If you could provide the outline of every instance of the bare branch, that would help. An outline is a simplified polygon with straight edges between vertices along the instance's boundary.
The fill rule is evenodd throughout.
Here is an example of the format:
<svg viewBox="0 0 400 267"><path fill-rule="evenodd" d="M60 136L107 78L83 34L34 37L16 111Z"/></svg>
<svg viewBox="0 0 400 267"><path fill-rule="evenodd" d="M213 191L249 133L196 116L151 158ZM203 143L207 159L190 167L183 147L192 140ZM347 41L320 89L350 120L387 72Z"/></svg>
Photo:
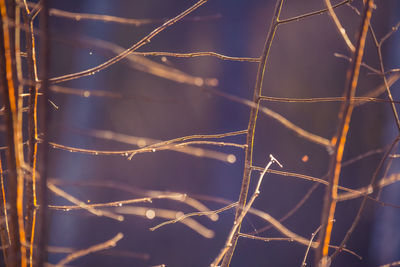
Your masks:
<svg viewBox="0 0 400 267"><path fill-rule="evenodd" d="M169 194L167 195L161 195L154 197L150 197L134 199L116 201L103 203L87 204L84 206L80 205L72 206L67 206L49 205L48 207L52 209L66 211L83 209L94 208L118 207L129 204L148 202L150 203L155 199L179 199L184 198L187 196L184 194L180 194L172 195L174 194Z"/></svg>
<svg viewBox="0 0 400 267"><path fill-rule="evenodd" d="M329 11L329 8L328 8L308 13L290 18L281 20L278 21L278 24L282 24L291 22L296 21L317 15L320 15ZM352 1L350 0L345 0L333 6L332 5L332 9L335 9Z"/></svg>
<svg viewBox="0 0 400 267"><path fill-rule="evenodd" d="M90 247L86 249L81 250L72 253L58 262L55 266L59 267L63 266L77 259L87 255L101 250L105 250L116 246L118 241L122 239L124 235L122 233L118 233L116 236L111 239L107 241Z"/></svg>
<svg viewBox="0 0 400 267"><path fill-rule="evenodd" d="M212 211L196 212L187 214L183 214L177 218L173 220L167 221L150 228L151 231L154 231L161 227L162 227L169 224L173 224L181 221L187 218L195 216L204 216L204 215L208 216L220 213L227 210L237 206L238 203L236 202L234 203L233 203L220 209Z"/></svg>
<svg viewBox="0 0 400 267"><path fill-rule="evenodd" d="M121 214L141 216L151 220L157 217L167 219L175 219L183 214L182 212L174 210L161 209L157 208L133 207L119 207L114 210ZM185 220L181 220L178 222L185 225L193 230L197 233L206 238L213 238L215 235L214 231L207 228L196 221L190 218L186 218Z"/></svg>
<svg viewBox="0 0 400 267"><path fill-rule="evenodd" d="M78 206L97 216L104 216L119 221L123 221L124 217L113 213L108 211L104 211L98 210L82 201L81 201L62 190L53 184L52 183L48 183L48 187L52 192Z"/></svg>
<svg viewBox="0 0 400 267"><path fill-rule="evenodd" d="M151 39L189 14L207 2L209 0L200 0L192 6L175 17L169 20L160 26L155 29L136 43L126 50L120 54L105 62L97 66L81 72L65 75L61 77L49 79L51 83L57 83L79 78L87 76L92 75L118 62L130 54L151 41Z"/></svg>
<svg viewBox="0 0 400 267"><path fill-rule="evenodd" d="M218 266L220 262L224 257L225 255L233 245L235 235L238 235L238 230L244 218L250 209L256 199L260 193L260 189L263 178L267 171L273 163L277 163L282 169L282 165L271 155L270 156L270 160L264 169L260 176L253 194L250 199L249 201L243 209L240 215L235 219L234 223L223 248L222 248L220 252L213 262L212 261L211 266Z"/></svg>
<svg viewBox="0 0 400 267"><path fill-rule="evenodd" d="M342 37L346 44L348 49L353 53L355 52L355 48L348 36L345 29L344 29L335 13L331 4L330 0L325 0L325 3L328 9L330 16L332 19L339 33Z"/></svg>
<svg viewBox="0 0 400 267"><path fill-rule="evenodd" d="M349 101L354 97L358 82L359 73L365 46L365 41L372 12L372 8L374 4L374 0L368 0L366 6L358 34L358 38L356 47L351 66L348 71L347 78L348 78L345 92L344 94L347 100L342 106L339 115L339 121L336 134L332 140L334 145L334 152L331 158L329 169L329 185L326 191L324 199L324 205L321 218L321 223L322 227L319 237L320 244L315 259L315 266L321 264L322 267L328 266L328 253L330 240L332 232L333 222L336 206L336 202L339 178L341 171L341 164L351 117L354 105ZM333 18L334 13L330 5L330 0L324 0L330 9L330 12Z"/></svg>
<svg viewBox="0 0 400 267"><path fill-rule="evenodd" d="M135 55L146 56L165 56L169 57L186 58L200 57L207 56L215 57L220 59L229 61L248 62L260 62L259 58L241 57L234 57L222 55L214 52L201 52L183 53L161 52L134 52Z"/></svg>
<svg viewBox="0 0 400 267"><path fill-rule="evenodd" d="M303 261L301 265L301 267L305 267L307 265L306 260L310 249L313 242L313 240L319 231L321 227L320 225L312 234L311 237L309 244L307 247L307 248Z"/></svg>

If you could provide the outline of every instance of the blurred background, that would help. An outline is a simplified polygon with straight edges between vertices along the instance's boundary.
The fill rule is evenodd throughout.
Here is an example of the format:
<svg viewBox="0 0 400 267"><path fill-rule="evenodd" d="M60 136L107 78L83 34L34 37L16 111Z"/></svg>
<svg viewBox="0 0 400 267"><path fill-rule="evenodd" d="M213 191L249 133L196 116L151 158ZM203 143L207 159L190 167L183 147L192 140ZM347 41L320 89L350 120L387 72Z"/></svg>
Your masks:
<svg viewBox="0 0 400 267"><path fill-rule="evenodd" d="M52 109L50 141L71 147L105 151L137 149L137 141L165 140L196 134L217 134L247 129L250 107L215 94L212 89L251 101L257 72L257 62L226 61L213 57L178 58L167 56L142 57L138 55L123 60L93 75L57 84L65 93L51 92L50 99L58 108ZM184 193L212 209L218 209L238 199L243 172L244 156L243 148L193 145L211 152L210 156L200 156L174 151L159 151L134 155L130 161L125 155L94 155L51 149L50 176L53 182L80 200L100 203L136 198L164 192ZM51 211L50 246L81 249L103 242L122 232L124 237L115 248L83 257L70 264L76 266L208 266L223 246L234 220L234 209L221 213L217 222L204 216L191 218L208 229L209 236L204 236L182 223L167 225L155 231L148 229L166 220L157 216L161 209L187 213L197 211L183 202L160 198L151 203L132 204L106 209L116 213L127 213L123 222L96 216L85 211ZM128 48L161 24L191 6L196 1L160 0L135 1L117 0L112 1L94 0L78 1L52 0L51 8L72 12L107 15L142 20L143 24L137 25L60 17L53 13L50 20L52 39L51 78L84 70L102 63L115 55L118 50ZM329 16L325 13L279 26L269 56L262 92L264 96L299 98L342 96L345 86L348 60L334 56L335 53L351 56ZM159 34L137 52L167 52L184 53L210 51L230 56L258 58L261 54L275 2L254 0L241 1L211 0L196 11ZM271 153L283 164L283 171L303 174L325 179L330 156L325 148L301 138L270 117L260 113L256 127L253 166L265 167ZM262 184L261 193L253 206L278 219L282 218L308 194L308 198L297 211L283 222L288 229L308 239L319 226L325 187L299 178L268 174ZM369 200L360 222L346 246L361 256L362 260L348 253L340 253L331 266L376 266L400 259L400 214L397 207L384 207ZM379 149L391 144L398 132L389 103L371 102L357 107L354 111L344 157L344 162L372 150ZM230 266L300 266L307 248L295 242L279 241L266 242L240 238ZM340 102L304 103L287 103L263 101L262 105L280 114L298 126L328 139L335 133ZM339 185L355 189L367 186L383 154L376 153L343 168ZM379 41L400 19L400 2L395 0L377 1L371 22ZM338 245L355 218L362 198L338 203L331 244ZM294 1L284 1L281 18L288 18L325 8L323 0ZM384 65L386 70L399 67L400 33L395 33L383 46ZM344 5L335 10L353 43L361 20L351 7ZM362 67L356 95L362 96L382 85L383 78ZM368 34L364 62L379 70L379 59L370 33ZM380 196L383 202L400 205L399 185L395 183L383 189ZM250 213L243 222L242 233L253 232L269 224ZM272 228L254 235L262 237L282 237L279 232ZM71 205L65 200L50 193L51 205ZM56 263L66 255L52 251L49 255L49 263ZM224 138L224 142L245 143L245 135ZM388 174L399 171L398 159L394 159ZM254 171L249 192L253 192L259 173ZM399 84L392 85L393 96L398 99ZM356 0L351 4L360 10L363 1ZM307 263L312 266L314 254L311 250ZM142 210L155 211L155 219L147 212L147 218ZM163 69L174 74L161 75ZM72 89L84 90L72 95Z"/></svg>

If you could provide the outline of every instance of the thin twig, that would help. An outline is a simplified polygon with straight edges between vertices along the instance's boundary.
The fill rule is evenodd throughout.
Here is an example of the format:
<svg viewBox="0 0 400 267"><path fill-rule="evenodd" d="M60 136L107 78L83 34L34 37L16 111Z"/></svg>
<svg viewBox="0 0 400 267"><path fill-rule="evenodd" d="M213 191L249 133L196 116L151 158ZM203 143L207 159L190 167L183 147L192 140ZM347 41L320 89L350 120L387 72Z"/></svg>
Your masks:
<svg viewBox="0 0 400 267"><path fill-rule="evenodd" d="M313 16L322 14L327 12L330 10L327 8L325 9L324 9L308 13L290 18L281 20L278 21L278 24L283 24L288 23L294 21L299 21L299 20ZM350 0L345 0L333 6L332 5L332 9L335 9L352 1Z"/></svg>
<svg viewBox="0 0 400 267"><path fill-rule="evenodd" d="M305 246L309 245L309 239L303 237L298 235L287 228L283 225L276 219L269 214L263 211L254 208L250 208L249 213L252 214L269 223L279 232L286 237L287 237L296 242ZM232 201L217 197L213 197L206 195L197 195L196 197L203 200L210 201L227 205ZM360 259L363 258L356 253L348 249L344 249L342 250L353 255ZM312 245L313 248L317 248L319 244L318 242L313 242ZM330 247L335 249L339 246L334 246L330 245Z"/></svg>
<svg viewBox="0 0 400 267"><path fill-rule="evenodd" d="M205 216L203 215L209 216L215 214L217 214L237 206L238 203L236 202L217 210L200 212L196 212L185 214L183 214L177 218L176 219L167 221L159 224L155 226L150 228L150 231L154 231L161 227L162 227L169 224L173 224L181 221L187 218L195 216Z"/></svg>
<svg viewBox="0 0 400 267"><path fill-rule="evenodd" d="M165 141L161 141L148 138L139 138L116 133L109 131L93 130L92 136L108 139L117 139L117 141L136 145L142 148L132 150L114 151L110 151L87 149L77 148L63 145L51 142L50 143L51 147L73 152L94 155L121 155L128 158L130 160L135 154L153 152L164 150L171 150L188 154L200 157L207 157L230 163L233 163L237 160L234 154L228 154L217 151L188 146L188 142L175 144L174 142L182 141L192 139L219 138L244 134L246 131L239 131L227 133L210 135L194 135L181 137ZM197 144L205 144L221 146L230 146L242 148L245 148L245 145L232 143L205 141L201 142L197 140ZM146 146L149 142L154 144Z"/></svg>
<svg viewBox="0 0 400 267"><path fill-rule="evenodd" d="M180 211L155 208L141 207L127 206L125 207L119 207L115 208L115 211L121 214L141 216L151 220L157 217L172 220L170 219L175 219L183 213ZM178 222L181 223L192 229L194 231L205 238L213 238L215 235L214 231L207 228L193 219L191 218L187 218Z"/></svg>
<svg viewBox="0 0 400 267"><path fill-rule="evenodd" d="M365 67L366 68L376 74L381 75L382 75L382 72L379 70L363 62L361 62L361 66ZM342 54L338 53L334 53L334 55L335 57L344 59L350 62L352 62L352 58Z"/></svg>
<svg viewBox="0 0 400 267"><path fill-rule="evenodd" d="M188 145L195 144L201 144L219 146L228 146L232 147L245 148L246 145L225 142L203 141L191 141L187 142L173 144L169 144L160 146L152 147L151 146L132 150L120 150L116 151L102 150L98 150L79 148L58 144L53 142L49 142L49 145L55 148L71 152L94 155L121 155L129 158L130 160L135 154L154 152L166 150L174 150Z"/></svg>
<svg viewBox="0 0 400 267"><path fill-rule="evenodd" d="M301 179L307 180L315 182L326 185L330 185L328 184L330 183L323 179L311 176L298 173L289 172L285 171L273 170L271 169L266 172L283 176L300 178ZM357 191L344 187L338 186L340 187L337 188L342 190L356 193ZM257 171L262 172L264 168L256 166L252 166L252 169Z"/></svg>
<svg viewBox="0 0 400 267"><path fill-rule="evenodd" d="M373 149L363 153L348 160L343 162L342 165L342 167L345 167L363 159L369 157L373 155L379 154L384 152L390 146L385 146L387 147L377 149Z"/></svg>
<svg viewBox="0 0 400 267"><path fill-rule="evenodd" d="M353 189L338 185L336 189L345 191L348 193L343 193L337 196L337 201L344 201L363 196L367 196L368 199L373 201L383 206L388 206L397 207L397 206L380 201L375 198L368 196L373 193L371 186L364 187L357 189ZM323 179L310 176L298 173L278 171L279 170L269 170L266 172L284 176L300 178L301 179L315 182L322 185L329 186L329 182ZM383 178L376 187L378 188L382 188L386 186L390 185L400 180L400 175L394 174L386 178ZM255 166L252 166L252 169L260 172L263 171L263 168Z"/></svg>
<svg viewBox="0 0 400 267"><path fill-rule="evenodd" d="M235 102L242 104L251 108L250 113L253 109L257 110L257 116L259 112L260 112L275 120L287 128L295 133L299 136L307 140L316 144L321 145L327 148L327 150L331 150L331 144L329 140L325 138L312 133L298 126L287 119L283 116L276 112L266 107L260 105L261 97L261 91L257 98L252 101L219 91L212 88L205 88L206 91L217 95Z"/></svg>
<svg viewBox="0 0 400 267"><path fill-rule="evenodd" d="M380 66L380 72L384 74L382 75L385 86L386 92L390 101L393 101L393 97L391 93L389 84L385 74L385 70L383 61L382 50L382 44L385 39L382 41L378 42L374 31L371 25L369 25L369 27L374 43L375 44L379 60ZM396 107L394 103L391 103L391 107L393 115L395 119L398 130L400 131L400 121L398 113ZM392 33L394 32L393 30Z"/></svg>
<svg viewBox="0 0 400 267"><path fill-rule="evenodd" d="M309 242L309 239L303 237L293 232L280 223L279 221L267 213L263 211L252 208L249 211L249 213L253 214L262 219L273 225L273 227L283 235L290 238L294 241L298 243L303 245L308 246ZM353 251L345 248L342 250L353 255L360 259L362 259L363 258ZM312 248L316 249L319 245L319 242L312 242ZM329 248L337 249L339 247L337 246L329 245Z"/></svg>
<svg viewBox="0 0 400 267"><path fill-rule="evenodd" d="M116 236L111 239L107 241L90 247L86 249L81 250L72 253L58 262L55 266L59 267L63 266L79 258L87 255L101 250L105 250L109 248L114 247L116 246L118 241L122 239L124 235L122 233L118 233Z"/></svg>
<svg viewBox="0 0 400 267"><path fill-rule="evenodd" d="M149 73L153 75L179 83L183 83L198 87L206 85L207 86L214 86L218 85L218 79L214 78L205 78L197 76L192 75L177 69L173 67L158 63L139 55L135 55L133 52L124 57L128 60L124 62L130 67L137 70L144 72ZM91 46L98 47L110 51L118 56L122 54L127 51L125 49L113 43L102 40L85 37L84 39L85 43L91 44ZM52 78L50 82L53 84L55 84L63 81L62 76ZM79 72L75 74L69 74L72 78L72 76L80 74L82 72ZM91 73L91 75L95 73Z"/></svg>
<svg viewBox="0 0 400 267"><path fill-rule="evenodd" d="M399 21L393 28L392 26L392 31L388 32L379 42L374 31L371 25L369 25L369 29L371 33L374 44L376 48L380 65L380 74L383 78L384 82L384 88L387 94L390 101L394 101L390 90L390 86L392 85L391 81L390 81L392 77L391 76L389 80L386 76L386 74L390 72L385 72L382 53L382 46L385 41L393 34L399 29L400 23ZM391 107L396 123L398 129L400 132L400 121L398 113L396 107L393 102L392 104L391 102ZM355 11L357 15L361 15L357 8L351 5L349 5L353 11Z"/></svg>
<svg viewBox="0 0 400 267"><path fill-rule="evenodd" d="M330 0L325 0L325 3L328 9L330 16L332 19L339 33L342 37L346 44L348 49L353 53L355 52L355 48L348 36L345 29L344 29L334 11L331 3Z"/></svg>
<svg viewBox="0 0 400 267"><path fill-rule="evenodd" d="M215 57L220 59L229 61L248 62L259 62L260 60L259 58L241 57L236 57L226 56L218 53L212 52L201 52L183 53L161 52L134 52L135 55L146 56L165 56L169 57L186 58L200 57L207 56Z"/></svg>
<svg viewBox="0 0 400 267"><path fill-rule="evenodd" d="M270 154L270 160L264 169L262 173L261 173L253 194L247 204L245 205L240 214L235 220L231 230L228 236L224 246L213 262L211 263L211 267L218 266L220 262L224 257L231 247L234 246L233 242L238 242L234 239L235 235L237 239L240 227L243 220L246 215L253 204L255 200L260 194L260 189L262 181L267 171L273 163L277 163L281 167L283 166ZM224 263L221 264L224 265Z"/></svg>
<svg viewBox="0 0 400 267"><path fill-rule="evenodd" d="M191 135L177 138L165 141L162 141L145 137L138 137L117 133L111 131L101 130L91 130L90 132L85 134L99 138L135 145L141 148L146 147L156 147L171 144L176 142L180 142L192 139L215 139L245 134L246 130L237 131L219 134L203 135ZM236 161L236 157L232 154L227 154L217 151L216 151L194 147L181 147L177 148L173 146L169 146L171 150L192 155L202 157L207 157L230 163L234 163ZM128 159L132 159L129 156Z"/></svg>
<svg viewBox="0 0 400 267"><path fill-rule="evenodd" d="M67 211L91 208L99 208L114 207L118 207L129 204L148 202L150 203L155 199L177 199L184 198L187 196L184 194L180 194L172 195L174 194L170 194L166 195L160 195L156 197L151 197L132 199L116 201L103 203L87 204L84 206L80 205L72 206L62 205L64 206L54 205L47 206L51 209Z"/></svg>
<svg viewBox="0 0 400 267"><path fill-rule="evenodd" d="M40 0L36 3L32 5L32 9L30 11L28 5L28 4L26 0L24 0L24 6L29 14L29 18L32 22L34 20L40 11L42 7L42 0Z"/></svg>
<svg viewBox="0 0 400 267"><path fill-rule="evenodd" d="M397 32L400 27L400 20L396 25L392 27L391 31L389 31L384 37L383 36L379 42L379 47L381 47L385 41L389 38L396 32Z"/></svg>
<svg viewBox="0 0 400 267"><path fill-rule="evenodd" d="M293 240L293 239L286 237L261 237L248 234L243 233L239 233L239 236L242 237L250 239L264 241L264 242L277 241L287 241L292 242Z"/></svg>
<svg viewBox="0 0 400 267"><path fill-rule="evenodd" d="M358 189L352 189L338 185L337 186L337 190L342 190L348 192L348 193L341 195L336 198L337 201L343 201L349 199L357 198L358 197L365 196L369 199L383 206L390 206L397 207L397 206L380 201L374 198L369 196L374 191L369 188L370 187ZM289 177L294 177L315 182L329 187L329 182L323 179L318 178L302 174L275 170L269 170L266 172ZM395 177L390 177L386 179L382 180L382 181L377 187L381 188L391 184L397 181L397 176ZM263 168L255 166L252 166L252 170L256 170L262 172Z"/></svg>
<svg viewBox="0 0 400 267"><path fill-rule="evenodd" d="M109 188L116 189L133 194L142 196L150 198L157 198L160 196L167 195L171 197L169 199L181 202L201 212L206 212L211 210L209 208L199 201L185 194L180 193L176 192L148 190L140 189L124 183L118 183L110 179L106 180L99 180L97 179L93 181L79 181L71 182L68 180L52 179L51 183L59 185L77 186L82 187L82 186L99 187L104 187ZM207 216L210 220L214 221L218 220L218 214L212 214Z"/></svg>
<svg viewBox="0 0 400 267"><path fill-rule="evenodd" d="M122 221L124 220L123 216L117 215L113 213L112 212L99 210L94 208L82 201L81 201L62 190L53 184L52 183L48 183L48 187L52 192L78 206L97 216L102 216L110 218L118 221Z"/></svg>
<svg viewBox="0 0 400 267"><path fill-rule="evenodd" d="M264 101L278 102L293 103L313 103L334 102L344 102L346 101L345 97L325 97L317 98L293 98L279 97L261 96L260 99ZM364 102L368 102L389 103L393 103L400 104L400 101L397 101L393 100L393 101L382 99L371 97L354 97L351 101L355 103Z"/></svg>
<svg viewBox="0 0 400 267"><path fill-rule="evenodd" d="M305 267L307 265L306 261L308 254L313 242L313 240L319 231L321 227L320 225L312 234L311 237L309 244L307 247L307 248L303 261L301 265L301 267Z"/></svg>

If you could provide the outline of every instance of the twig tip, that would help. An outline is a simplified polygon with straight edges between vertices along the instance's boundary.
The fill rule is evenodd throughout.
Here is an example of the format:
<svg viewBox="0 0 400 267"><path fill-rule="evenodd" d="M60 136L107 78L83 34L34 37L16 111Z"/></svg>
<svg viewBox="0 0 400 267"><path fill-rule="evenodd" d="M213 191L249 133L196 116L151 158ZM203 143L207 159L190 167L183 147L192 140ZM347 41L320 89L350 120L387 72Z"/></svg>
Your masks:
<svg viewBox="0 0 400 267"><path fill-rule="evenodd" d="M272 154L268 155L270 156L270 160L274 163L277 163L282 169L283 167L283 166Z"/></svg>

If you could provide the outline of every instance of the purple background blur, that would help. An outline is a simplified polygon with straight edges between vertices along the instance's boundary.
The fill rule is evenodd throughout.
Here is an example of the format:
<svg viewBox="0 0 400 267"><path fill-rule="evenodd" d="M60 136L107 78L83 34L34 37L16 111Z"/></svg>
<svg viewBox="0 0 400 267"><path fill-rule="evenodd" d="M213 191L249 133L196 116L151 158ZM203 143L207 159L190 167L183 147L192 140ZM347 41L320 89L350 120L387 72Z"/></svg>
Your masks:
<svg viewBox="0 0 400 267"><path fill-rule="evenodd" d="M59 84L66 87L122 93L125 97L116 99L78 96L52 93L51 100L60 107L51 114L51 141L76 147L103 150L134 149L129 145L95 138L87 134L91 129L112 131L129 135L164 140L194 134L211 134L247 129L250 108L215 95L201 88L164 79L134 69L124 60L94 75ZM123 156L96 156L51 150L50 176L75 185L65 185L61 187L79 199L95 203L135 198L139 195L115 189L79 185L79 182L110 181L139 189L182 192L192 196L214 196L236 202L240 190L244 159L242 150L234 148L205 147L237 155L235 164L173 152L159 152L136 155L130 162ZM202 217L194 219L216 232L214 239L206 239L182 224L168 225L154 232L147 229L164 220L125 215L124 223L94 216L83 211L51 211L50 246L85 248L109 239L121 231L126 236L108 253L96 253L70 263L75 266L150 266L160 264L168 266L208 266L222 247L233 222L234 214L232 210L221 214L217 223ZM271 50L263 86L263 95L281 97L318 97L341 96L345 85L345 77L349 62L333 56L335 52L350 55L328 15L324 14L279 26ZM193 52L210 51L232 56L257 57L261 54L275 1L248 0L244 1L211 0L189 16L219 16L200 21L182 20L161 33L139 51ZM137 27L130 25L89 21L77 21L51 16L51 31L62 39L52 41L52 60L51 77L77 72L99 64L112 57L113 53L74 41L89 37L108 41L127 48L158 26L161 22ZM261 114L257 122L253 165L265 166L269 154L273 154L284 166L284 170L322 178L326 173L330 156L324 148L300 138L269 117ZM347 246L363 257L361 261L349 254L341 253L331 266L375 266L397 260L400 256L399 209L381 206L369 201L362 219ZM220 84L214 89L248 99L252 98L258 63L223 61L212 57L188 58L168 58L168 64L193 76L217 78ZM355 109L344 156L344 160L391 143L397 132L389 104L370 103ZM131 1L121 0L105 1L99 0L71 1L53 0L51 7L73 12L101 14L140 19L174 17L196 1L161 0ZM240 238L230 266L300 266L306 247L295 242L265 242ZM335 131L340 103L292 103L262 102L266 106L303 128L329 139ZM263 181L261 193L254 206L278 218L286 214L307 193L313 182L271 174ZM308 239L319 225L325 187L321 184L303 206L284 223L287 228ZM340 184L352 188L366 186L382 155L378 153L343 169ZM400 19L400 2L377 1L377 10L373 12L372 23L379 39ZM361 198L338 204L331 244L339 244L356 215ZM323 0L291 1L284 2L281 18L287 18L323 8ZM399 52L400 34L396 33L383 47L386 69L399 67ZM346 5L336 10L352 41L361 19ZM366 93L382 83L382 79L362 68L357 95ZM187 206L168 200L157 200L150 204L138 205L192 212ZM399 184L383 189L382 200L399 205ZM243 223L242 232L250 232L267 224L250 214ZM364 61L377 68L379 62L369 34ZM265 237L280 237L279 233L272 229L257 235ZM55 263L66 255L51 253L48 261ZM210 209L218 209L225 204L203 201ZM69 203L50 193L52 203L63 204ZM245 143L244 135L226 139L238 143ZM395 158L391 171L400 171ZM395 84L392 89L397 99L399 86ZM121 252L136 253L137 258L125 255ZM160 57L150 57L154 62L162 63ZM305 154L310 158L306 163L301 160ZM254 173L251 193L258 174ZM307 262L312 265L312 251ZM354 1L355 6L360 7L360 1Z"/></svg>

